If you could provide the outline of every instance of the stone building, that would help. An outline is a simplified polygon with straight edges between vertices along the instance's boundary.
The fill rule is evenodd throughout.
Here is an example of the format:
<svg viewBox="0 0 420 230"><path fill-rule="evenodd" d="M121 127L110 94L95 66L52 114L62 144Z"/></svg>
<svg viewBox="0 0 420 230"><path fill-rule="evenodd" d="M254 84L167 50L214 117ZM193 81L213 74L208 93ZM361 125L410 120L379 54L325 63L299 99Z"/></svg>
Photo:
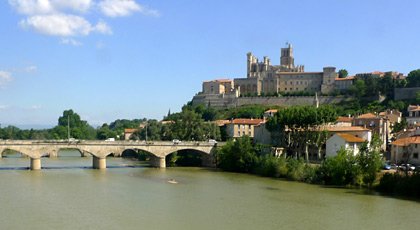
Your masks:
<svg viewBox="0 0 420 230"><path fill-rule="evenodd" d="M391 131L390 127L390 123L388 119L384 117L381 117L375 114L370 113L366 113L358 116L354 118L353 122L353 126L359 126L367 128L373 131L372 132L372 133L378 135L382 143L381 149L386 150L387 144L390 143Z"/></svg>
<svg viewBox="0 0 420 230"><path fill-rule="evenodd" d="M223 79L203 82L203 86L202 95L225 95L225 94L238 96L259 96L281 94L289 93L290 94L301 92L307 92L328 94L337 88L341 90L347 89L353 82L353 78L344 79L336 84L338 77L335 67L324 67L322 72L304 72L304 65L295 65L292 45L288 44L286 48L281 49L280 65L272 65L271 61L266 55L261 63L251 52L247 53L247 73L246 78L236 78L233 80Z"/></svg>
<svg viewBox="0 0 420 230"><path fill-rule="evenodd" d="M406 117L406 120L409 126L415 126L420 123L420 106L418 105L409 105L407 109L408 115L408 117Z"/></svg>
<svg viewBox="0 0 420 230"><path fill-rule="evenodd" d="M244 136L248 136L252 138L254 137L254 131L255 127L265 123L265 119L233 119L230 123L226 124L226 131L228 136L232 138L236 138Z"/></svg>

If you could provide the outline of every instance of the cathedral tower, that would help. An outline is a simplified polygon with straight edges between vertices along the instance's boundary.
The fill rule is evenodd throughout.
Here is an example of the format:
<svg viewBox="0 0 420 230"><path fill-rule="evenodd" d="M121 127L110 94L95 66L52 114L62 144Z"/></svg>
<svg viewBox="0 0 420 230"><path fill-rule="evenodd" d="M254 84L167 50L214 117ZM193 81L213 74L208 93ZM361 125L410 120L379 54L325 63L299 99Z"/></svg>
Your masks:
<svg viewBox="0 0 420 230"><path fill-rule="evenodd" d="M285 48L281 48L281 52L280 65L290 69L292 69L294 68L294 64L293 49L291 44L289 43L287 43L287 47Z"/></svg>

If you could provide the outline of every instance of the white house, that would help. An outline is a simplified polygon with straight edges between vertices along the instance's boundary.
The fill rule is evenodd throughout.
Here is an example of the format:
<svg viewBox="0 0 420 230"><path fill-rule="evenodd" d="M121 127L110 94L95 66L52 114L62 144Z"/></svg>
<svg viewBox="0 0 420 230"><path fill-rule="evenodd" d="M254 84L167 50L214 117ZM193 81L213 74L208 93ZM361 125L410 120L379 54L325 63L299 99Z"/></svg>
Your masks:
<svg viewBox="0 0 420 230"><path fill-rule="evenodd" d="M345 133L336 133L326 141L326 157L329 157L336 156L338 151L342 148L346 149L351 151L353 155L357 155L359 152L360 145L365 142L365 140L359 137L357 137L353 135Z"/></svg>

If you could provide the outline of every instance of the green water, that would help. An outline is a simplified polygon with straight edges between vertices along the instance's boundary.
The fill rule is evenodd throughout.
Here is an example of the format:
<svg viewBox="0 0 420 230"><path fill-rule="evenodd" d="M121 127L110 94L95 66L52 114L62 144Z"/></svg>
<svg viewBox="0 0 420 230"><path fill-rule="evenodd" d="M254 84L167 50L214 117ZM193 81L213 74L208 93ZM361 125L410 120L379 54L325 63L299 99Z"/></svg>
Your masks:
<svg viewBox="0 0 420 230"><path fill-rule="evenodd" d="M420 203L376 195L365 194L360 190L336 189L247 175L221 172L200 168L174 168L160 169L150 168L139 162L120 158L108 158L107 163L110 168L103 170L91 170L92 159L62 154L62 157L52 159L42 158L42 171L31 171L23 169L29 165L29 158L0 158L0 229L242 229L411 229L418 229L420 225L419 215ZM175 179L179 184L167 183L171 179Z"/></svg>

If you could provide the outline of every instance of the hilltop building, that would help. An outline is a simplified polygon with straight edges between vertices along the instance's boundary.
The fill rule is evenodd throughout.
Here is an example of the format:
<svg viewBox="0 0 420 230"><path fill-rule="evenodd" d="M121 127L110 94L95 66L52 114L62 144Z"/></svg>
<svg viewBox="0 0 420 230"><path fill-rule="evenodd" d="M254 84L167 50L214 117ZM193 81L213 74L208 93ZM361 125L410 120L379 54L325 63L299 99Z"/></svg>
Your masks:
<svg viewBox="0 0 420 230"><path fill-rule="evenodd" d="M304 65L295 65L294 59L293 48L291 44L287 44L287 47L281 49L280 65L272 65L270 58L265 56L261 62L251 52L247 53L247 71L246 78L222 79L207 81L203 82L202 92L197 95L193 100L202 101L211 101L212 99L227 100L227 98L237 98L243 96L262 96L282 94L292 94L301 92L305 92L323 94L328 94L336 90L346 90L353 84L354 77L345 78L339 79L335 67L324 67L322 71L318 72L305 72Z"/></svg>

